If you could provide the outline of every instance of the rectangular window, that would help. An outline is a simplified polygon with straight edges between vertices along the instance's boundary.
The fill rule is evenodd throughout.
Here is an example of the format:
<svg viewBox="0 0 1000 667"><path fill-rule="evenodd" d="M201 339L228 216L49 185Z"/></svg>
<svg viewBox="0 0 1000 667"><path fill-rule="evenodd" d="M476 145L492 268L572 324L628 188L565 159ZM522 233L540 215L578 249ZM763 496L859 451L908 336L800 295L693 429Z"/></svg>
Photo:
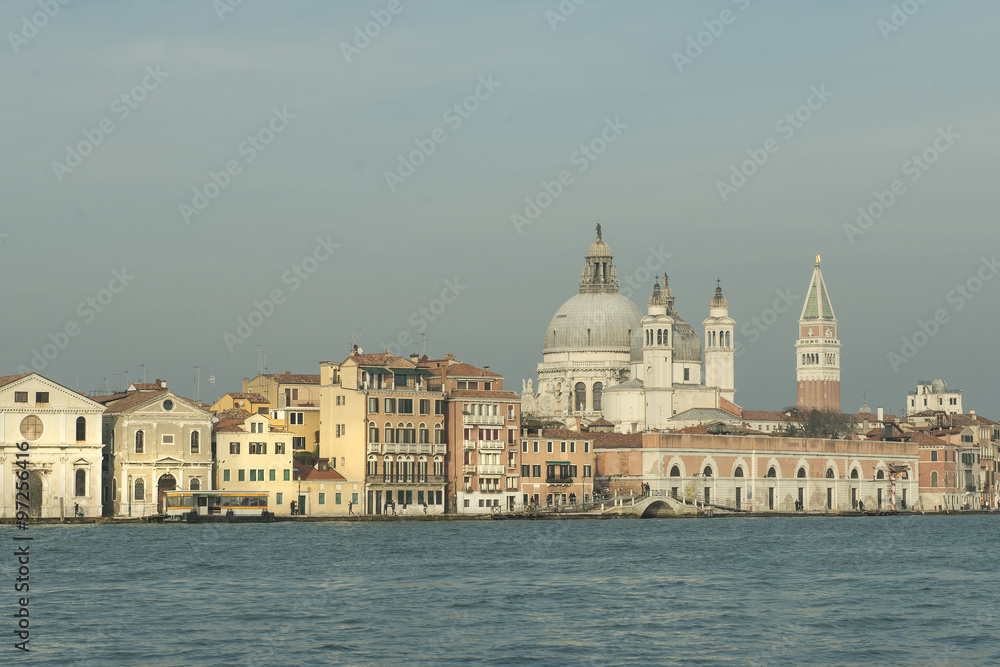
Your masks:
<svg viewBox="0 0 1000 667"><path fill-rule="evenodd" d="M401 388L406 388L408 385L408 376L404 375L394 374L394 387L398 389Z"/></svg>
<svg viewBox="0 0 1000 667"><path fill-rule="evenodd" d="M395 406L396 402L395 399L390 398L386 398L384 401L384 414L391 414L395 413Z"/></svg>
<svg viewBox="0 0 1000 667"><path fill-rule="evenodd" d="M690 369L688 368L684 368L684 371L683 376L685 381L688 381L690 378Z"/></svg>
<svg viewBox="0 0 1000 667"><path fill-rule="evenodd" d="M430 399L419 399L419 409L421 415L430 415Z"/></svg>
<svg viewBox="0 0 1000 667"><path fill-rule="evenodd" d="M552 453L553 451L553 444L550 440L547 443L547 453Z"/></svg>
<svg viewBox="0 0 1000 667"><path fill-rule="evenodd" d="M290 481L291 477L291 470L289 469L284 469L283 472L283 481Z"/></svg>
<svg viewBox="0 0 1000 667"><path fill-rule="evenodd" d="M533 453L538 453L539 451L539 445L538 441L533 441L533 450L532 448Z"/></svg>
<svg viewBox="0 0 1000 667"><path fill-rule="evenodd" d="M250 477L249 481L252 482L256 482L257 480L256 470L254 469L250 469Z"/></svg>
<svg viewBox="0 0 1000 667"><path fill-rule="evenodd" d="M560 448L561 453L565 453L566 452L567 444L564 440L563 442L562 440Z"/></svg>
<svg viewBox="0 0 1000 667"><path fill-rule="evenodd" d="M161 434L161 444L166 445L174 445L174 434Z"/></svg>
<svg viewBox="0 0 1000 667"><path fill-rule="evenodd" d="M15 391L15 403L28 403L28 391Z"/></svg>
<svg viewBox="0 0 1000 667"><path fill-rule="evenodd" d="M444 408L445 400L435 400L435 410L434 415L444 415Z"/></svg>
<svg viewBox="0 0 1000 667"><path fill-rule="evenodd" d="M342 493L336 491L335 496L335 505L341 505L342 503Z"/></svg>
<svg viewBox="0 0 1000 667"><path fill-rule="evenodd" d="M935 463L938 459L938 453L935 449L930 452L931 457L930 460Z"/></svg>
<svg viewBox="0 0 1000 667"><path fill-rule="evenodd" d="M319 492L318 495L318 504L321 505L325 505L326 495L324 492Z"/></svg>
<svg viewBox="0 0 1000 667"><path fill-rule="evenodd" d="M289 423L292 425L304 425L304 413L300 412L289 412Z"/></svg>
<svg viewBox="0 0 1000 667"><path fill-rule="evenodd" d="M522 477L527 478L530 476L530 466L526 464L525 464L521 466L521 473Z"/></svg>
<svg viewBox="0 0 1000 667"><path fill-rule="evenodd" d="M335 437L341 437L341 435L340 424L336 424L338 425L335 425Z"/></svg>
<svg viewBox="0 0 1000 667"><path fill-rule="evenodd" d="M541 476L541 465L532 465L532 474L531 476L535 478L540 478Z"/></svg>
<svg viewBox="0 0 1000 667"><path fill-rule="evenodd" d="M577 475L577 466L575 465L569 465L568 468L568 475L563 475L568 477L575 478Z"/></svg>
<svg viewBox="0 0 1000 667"><path fill-rule="evenodd" d="M522 441L522 452L524 453L528 453L528 441Z"/></svg>
<svg viewBox="0 0 1000 667"><path fill-rule="evenodd" d="M230 482L231 480L231 474L229 469L224 469L223 472L223 481L226 482Z"/></svg>
<svg viewBox="0 0 1000 667"><path fill-rule="evenodd" d="M590 449L590 443L587 441L585 441L584 444L584 451L585 453L589 453Z"/></svg>
<svg viewBox="0 0 1000 667"><path fill-rule="evenodd" d="M422 506L424 503L424 491L422 490L418 490L417 500L417 504Z"/></svg>
<svg viewBox="0 0 1000 667"><path fill-rule="evenodd" d="M379 402L378 398L371 398L371 396L368 400L368 412L372 414L378 414Z"/></svg>
<svg viewBox="0 0 1000 667"><path fill-rule="evenodd" d="M243 469L239 469L238 472L238 481L241 482L245 482L246 480L246 471Z"/></svg>
<svg viewBox="0 0 1000 667"><path fill-rule="evenodd" d="M240 442L230 442L230 454L238 455L240 452Z"/></svg>
<svg viewBox="0 0 1000 667"><path fill-rule="evenodd" d="M293 436L292 441L292 450L303 450L306 448L305 437L301 437Z"/></svg>
<svg viewBox="0 0 1000 667"><path fill-rule="evenodd" d="M276 505L282 505L283 503L283 493L281 492L277 492L276 495Z"/></svg>
<svg viewBox="0 0 1000 667"><path fill-rule="evenodd" d="M575 446L575 442L570 442L569 445L569 452L574 454L576 450Z"/></svg>
<svg viewBox="0 0 1000 667"><path fill-rule="evenodd" d="M358 503L358 493L353 493L352 496L352 503L355 505L359 504Z"/></svg>
<svg viewBox="0 0 1000 667"><path fill-rule="evenodd" d="M276 481L276 469L269 469L268 474L268 480L272 482Z"/></svg>
<svg viewBox="0 0 1000 667"><path fill-rule="evenodd" d="M275 445L275 454L281 455L285 455L285 443L277 442Z"/></svg>
<svg viewBox="0 0 1000 667"><path fill-rule="evenodd" d="M35 403L47 404L49 401L49 392L35 392Z"/></svg>
<svg viewBox="0 0 1000 667"><path fill-rule="evenodd" d="M413 399L398 399L397 404L397 414L413 414Z"/></svg>
<svg viewBox="0 0 1000 667"><path fill-rule="evenodd" d="M262 481L261 482L265 481L264 473L264 469L258 469L258 481Z"/></svg>
<svg viewBox="0 0 1000 667"><path fill-rule="evenodd" d="M583 468L583 476L584 478L588 478L592 476L592 469L591 465L584 465Z"/></svg>

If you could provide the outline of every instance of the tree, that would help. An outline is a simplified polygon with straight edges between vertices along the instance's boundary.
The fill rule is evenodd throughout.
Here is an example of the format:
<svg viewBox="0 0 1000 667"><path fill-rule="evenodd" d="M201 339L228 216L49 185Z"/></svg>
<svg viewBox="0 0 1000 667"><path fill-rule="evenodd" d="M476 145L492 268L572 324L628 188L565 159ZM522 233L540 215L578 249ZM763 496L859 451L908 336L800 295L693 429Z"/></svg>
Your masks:
<svg viewBox="0 0 1000 667"><path fill-rule="evenodd" d="M297 462L306 465L315 466L319 458L318 445L313 451L299 450L293 452L293 459Z"/></svg>
<svg viewBox="0 0 1000 667"><path fill-rule="evenodd" d="M837 439L845 437L854 432L854 418L850 415L841 413L834 410L820 410L815 408L801 407L786 407L784 411L791 419L786 430L785 434L792 437L831 438Z"/></svg>

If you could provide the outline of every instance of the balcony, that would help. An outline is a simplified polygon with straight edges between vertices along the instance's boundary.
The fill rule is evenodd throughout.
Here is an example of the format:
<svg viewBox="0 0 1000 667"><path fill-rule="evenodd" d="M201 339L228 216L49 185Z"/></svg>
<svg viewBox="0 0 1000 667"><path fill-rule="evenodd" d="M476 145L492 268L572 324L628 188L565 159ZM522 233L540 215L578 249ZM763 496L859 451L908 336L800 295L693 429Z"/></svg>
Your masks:
<svg viewBox="0 0 1000 667"><path fill-rule="evenodd" d="M502 475L505 471L505 467L500 464L480 464L478 467L478 473L482 475Z"/></svg>
<svg viewBox="0 0 1000 667"><path fill-rule="evenodd" d="M483 493L500 493L501 491L500 487L496 486L480 486L479 491Z"/></svg>
<svg viewBox="0 0 1000 667"><path fill-rule="evenodd" d="M415 473L410 475L370 475L366 478L368 483L379 484L444 484L446 479L444 475L420 475Z"/></svg>
<svg viewBox="0 0 1000 667"><path fill-rule="evenodd" d="M377 442L369 442L367 445L367 453L372 454L372 453L376 454L381 453L381 444Z"/></svg>
<svg viewBox="0 0 1000 667"><path fill-rule="evenodd" d="M430 445L431 449L431 454L438 455L445 455L447 448L447 443L436 443Z"/></svg>
<svg viewBox="0 0 1000 667"><path fill-rule="evenodd" d="M476 472L476 465L472 464L473 465L464 465L463 468L463 473L467 474L471 474Z"/></svg>
<svg viewBox="0 0 1000 667"><path fill-rule="evenodd" d="M463 450L476 450L476 441L472 440L463 440Z"/></svg>
<svg viewBox="0 0 1000 667"><path fill-rule="evenodd" d="M479 443L479 450L500 450L504 449L505 445L504 441L496 440L480 440Z"/></svg>
<svg viewBox="0 0 1000 667"><path fill-rule="evenodd" d="M446 445L442 444L419 443L383 443L383 453L388 454L444 454ZM369 443L369 452L372 452L371 447L373 446L378 447L378 443ZM374 453L378 453L378 449L374 449Z"/></svg>
<svg viewBox="0 0 1000 667"><path fill-rule="evenodd" d="M463 414L463 423L468 424L499 425L504 425L505 422L503 417L498 415L485 415Z"/></svg>
<svg viewBox="0 0 1000 667"><path fill-rule="evenodd" d="M566 484L566 485L574 483L574 479L569 477L546 477L546 483L556 485Z"/></svg>

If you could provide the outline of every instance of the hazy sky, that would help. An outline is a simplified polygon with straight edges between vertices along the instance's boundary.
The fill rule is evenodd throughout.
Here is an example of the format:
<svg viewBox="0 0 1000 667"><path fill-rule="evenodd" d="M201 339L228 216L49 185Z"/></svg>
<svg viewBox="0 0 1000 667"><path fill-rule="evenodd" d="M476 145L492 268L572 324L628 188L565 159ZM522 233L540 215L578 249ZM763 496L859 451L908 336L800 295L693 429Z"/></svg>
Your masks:
<svg viewBox="0 0 1000 667"><path fill-rule="evenodd" d="M669 273L679 314L699 329L719 277L743 346L736 365L737 402L748 409L778 409L795 401L795 325L817 253L841 328L843 406L900 406L917 380L940 377L963 392L966 407L1000 418L994 385L999 302L996 162L1000 4L993 2L766 2L755 0L696 2L262 2L42 2L0 4L4 207L0 253L4 276L3 374L30 366L72 388L88 391L146 376L192 396L195 366L200 367L200 398L210 401L258 371L258 344L271 371L318 372L319 360L342 360L354 341L371 352L408 339L401 352L447 353L497 371L518 391L540 360L545 328L558 306L577 292L580 268L599 216L622 281L645 279L647 262ZM652 279L631 296L644 312ZM792 305L782 313L769 311L782 294ZM546 207L526 212L526 197ZM873 214L858 225L859 206Z"/></svg>

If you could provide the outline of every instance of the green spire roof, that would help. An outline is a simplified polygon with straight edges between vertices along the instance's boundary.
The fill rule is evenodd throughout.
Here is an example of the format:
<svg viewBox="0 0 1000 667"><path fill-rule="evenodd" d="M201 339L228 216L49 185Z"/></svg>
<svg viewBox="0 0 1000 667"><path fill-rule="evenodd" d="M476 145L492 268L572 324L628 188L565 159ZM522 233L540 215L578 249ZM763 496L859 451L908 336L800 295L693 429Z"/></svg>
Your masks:
<svg viewBox="0 0 1000 667"><path fill-rule="evenodd" d="M818 256L800 319L807 320L819 319L824 320L836 320L835 315L829 300L827 291L820 268Z"/></svg>

